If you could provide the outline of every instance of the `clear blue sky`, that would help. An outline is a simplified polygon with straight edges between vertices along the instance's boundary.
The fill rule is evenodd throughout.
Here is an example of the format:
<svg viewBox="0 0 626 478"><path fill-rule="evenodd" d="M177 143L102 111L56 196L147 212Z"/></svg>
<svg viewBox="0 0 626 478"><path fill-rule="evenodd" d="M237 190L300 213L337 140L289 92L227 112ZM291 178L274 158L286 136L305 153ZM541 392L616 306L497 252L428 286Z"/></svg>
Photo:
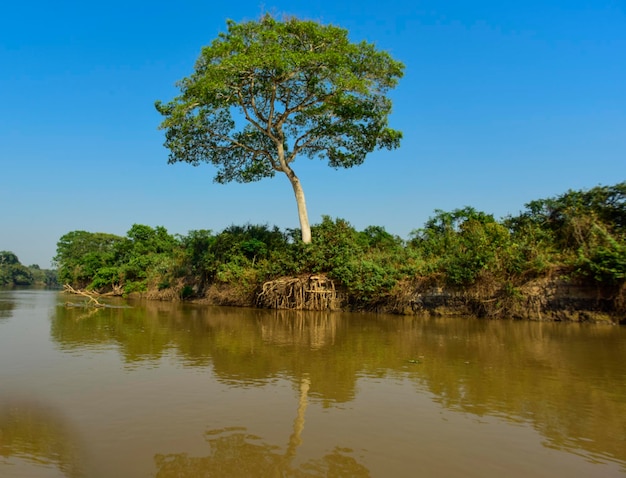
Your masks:
<svg viewBox="0 0 626 478"><path fill-rule="evenodd" d="M346 27L354 41L369 40L406 64L405 76L392 94L395 109L389 123L405 133L401 149L372 153L361 167L336 171L319 161L301 158L293 165L304 185L312 224L320 222L322 214L346 219L359 229L375 224L405 238L438 209L450 210L468 205L499 217L517 213L531 200L626 180L626 4L623 0L415 1L232 1L44 1L5 2L0 13L0 250L14 251L22 263L49 267L60 236L75 229L124 235L134 223L166 227L170 233L186 234L191 229L211 229L217 232L231 224L266 223L284 228L298 227L295 199L287 179L280 176L251 184L214 184L212 166L168 165L154 100L169 100L178 93L173 83L191 73L200 49L226 28L224 22L256 19L264 12L293 15Z"/></svg>

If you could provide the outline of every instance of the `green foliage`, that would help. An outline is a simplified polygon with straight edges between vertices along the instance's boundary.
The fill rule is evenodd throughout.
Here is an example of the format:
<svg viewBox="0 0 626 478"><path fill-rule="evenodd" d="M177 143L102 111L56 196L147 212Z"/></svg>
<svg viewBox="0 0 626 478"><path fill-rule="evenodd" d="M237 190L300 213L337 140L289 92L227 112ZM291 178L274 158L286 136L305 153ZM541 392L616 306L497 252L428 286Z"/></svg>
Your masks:
<svg viewBox="0 0 626 478"><path fill-rule="evenodd" d="M127 293L146 290L150 279L166 273L172 261L173 252L178 243L176 239L167 233L166 229L160 226L153 228L149 226L134 224L125 237L101 233L93 233L82 231L74 231L62 236L57 245L57 254L54 259L59 267L59 280L76 286L100 290L108 290L121 287Z"/></svg>
<svg viewBox="0 0 626 478"><path fill-rule="evenodd" d="M216 236L209 249L217 261L222 262L229 258L241 256L253 262L259 259L268 259L269 250L283 246L286 242L286 237L279 229L275 227L271 229L266 225L254 225L248 224L244 226L232 225Z"/></svg>
<svg viewBox="0 0 626 478"><path fill-rule="evenodd" d="M56 271L44 269L41 269L38 265L34 264L27 267L21 264L18 258L13 252L7 251L0 251L0 286L21 286L38 284L40 285L53 286L57 285L57 278Z"/></svg>
<svg viewBox="0 0 626 478"><path fill-rule="evenodd" d="M164 227L160 226L154 228L144 225L134 224L127 233L125 240L119 243L116 256L116 264L118 268L119 283L124 289L125 293L140 292L146 291L150 282L157 282L171 270L173 263L173 254L179 243L174 236L170 235ZM117 276L112 273L111 278L115 281ZM91 288L96 285L92 283Z"/></svg>
<svg viewBox="0 0 626 478"><path fill-rule="evenodd" d="M552 234L552 239L557 246L563 249L576 248L586 241L594 224L604 224L609 230L619 234L626 234L626 181L613 186L599 186L589 190L577 191L571 190L557 197L532 201L525 206L527 210L518 217L511 220L513 224L531 223Z"/></svg>
<svg viewBox="0 0 626 478"><path fill-rule="evenodd" d="M624 251L626 247L626 181L613 186L598 186L588 190L576 191L571 190L557 197L532 201L526 205L526 210L518 216L506 220L507 226L512 230L516 242L523 245L528 262L550 267L558 266L572 269L574 275L590 279L600 284L605 283L616 284L624 281L626 271Z"/></svg>
<svg viewBox="0 0 626 478"><path fill-rule="evenodd" d="M301 191L300 183L290 165L299 154L312 158L326 158L330 166L348 168L362 163L367 154L379 148L393 149L399 146L402 133L387 127L392 104L386 93L397 84L405 66L368 42L350 43L347 31L342 28L291 18L281 22L266 14L261 20L238 23L228 21L226 32L219 35L210 45L203 48L192 75L177 83L182 93L169 103L157 102L155 107L165 117L160 128L165 130L165 146L170 150L169 163L185 162L197 165L205 161L217 167L215 181L219 183L234 181L246 183L274 176L277 171L286 174L293 186ZM309 235L303 194L296 193L300 215L303 239Z"/></svg>
<svg viewBox="0 0 626 478"><path fill-rule="evenodd" d="M0 251L0 287L3 286L13 285L13 275L11 267L16 260L17 262L17 256L9 251Z"/></svg>
<svg viewBox="0 0 626 478"><path fill-rule="evenodd" d="M0 251L0 266L7 266L20 264L18 257L13 253L9 251Z"/></svg>
<svg viewBox="0 0 626 478"><path fill-rule="evenodd" d="M520 274L522 274L528 277L538 276L546 273L556 266L559 262L559 251L554 242L554 234L537 223L523 216L513 218L511 217L505 218L503 225L509 229L514 250L511 256L511 269Z"/></svg>
<svg viewBox="0 0 626 478"><path fill-rule="evenodd" d="M56 270L42 269L36 264L28 265L28 269L32 278L32 284L43 285L49 287L54 287L58 286L57 274Z"/></svg>
<svg viewBox="0 0 626 478"><path fill-rule="evenodd" d="M61 237L57 244L57 253L53 260L57 264L59 281L79 287L86 287L92 280L100 269L114 264L117 256L117 252L124 239L115 235L103 233L94 233L83 231L72 231Z"/></svg>
<svg viewBox="0 0 626 478"><path fill-rule="evenodd" d="M171 151L170 162L184 161L194 164L207 161L220 168L216 180L220 182L236 181L247 182L274 175L282 167L277 162L276 146L284 146L288 163L299 153L312 157L326 156L333 167L349 167L362 162L366 154L378 146L397 147L401 133L388 128L386 118L391 110L391 102L384 95L402 76L403 65L366 42L354 44L349 41L347 31L337 27L293 18L282 22L267 15L260 20L242 23L228 22L228 30L202 50L193 75L178 82L183 94L168 104L157 103L157 109L166 117L161 127L166 130L166 145ZM245 118L243 126L238 126L233 118L233 111Z"/></svg>
<svg viewBox="0 0 626 478"><path fill-rule="evenodd" d="M273 252L284 249L287 245L288 236L275 227L271 228L266 225L255 225L247 224L243 226L231 225L215 236L209 231L193 231L185 238L181 240L184 253L182 267L190 272L203 283L215 279L219 273L224 277L224 264L234 264L238 268L254 267L267 264ZM228 273L227 277L233 277L237 275Z"/></svg>
<svg viewBox="0 0 626 478"><path fill-rule="evenodd" d="M180 298L184 300L192 297L194 293L194 291L192 287L188 285L185 285L181 290L180 294Z"/></svg>
<svg viewBox="0 0 626 478"><path fill-rule="evenodd" d="M40 269L38 265L32 265L28 267L21 264L18 258L13 252L7 251L0 251L0 286L23 286L36 284L47 285L55 285L56 274L52 271Z"/></svg>
<svg viewBox="0 0 626 478"><path fill-rule="evenodd" d="M34 282L34 278L29 268L19 263L8 265L1 267L0 278L0 285L32 285Z"/></svg>
<svg viewBox="0 0 626 478"><path fill-rule="evenodd" d="M371 226L359 233L346 221L342 219L332 220L329 216L324 216L321 224L313 227L313 243L307 247L306 270L313 272L323 272L346 288L353 304L357 307L367 305L373 306L391 290L401 276L403 258L401 240L389 234L381 227Z"/></svg>
<svg viewBox="0 0 626 478"><path fill-rule="evenodd" d="M585 276L593 278L596 282L603 283L616 284L622 282L626 279L626 242L622 239L621 241L602 227L596 224L591 231L589 240L578 248L577 253L577 257L574 262L578 273Z"/></svg>
<svg viewBox="0 0 626 478"><path fill-rule="evenodd" d="M185 277L196 285L201 289L205 287L214 270L214 260L212 254L208 251L211 245L215 240L211 230L192 230L185 236L179 236L178 239L180 246L175 255L175 260L174 275L178 276Z"/></svg>
<svg viewBox="0 0 626 478"><path fill-rule="evenodd" d="M204 293L212 283L234 289L244 304L268 280L286 276L326 274L346 293L352 308L374 308L391 298L398 288L417 280L433 279L440 283L464 287L496 285L501 301L513 301L519 298L519 287L531 278L556 273L606 286L621 287L626 280L626 232L623 221L625 208L624 187L620 185L584 191L570 191L561 196L531 202L520 215L497 221L492 215L467 207L448 212L437 210L421 229L414 231L407 243L378 226L370 226L359 232L344 219L325 217L313 227L313 240L309 245L298 240L299 230L281 230L264 225L232 225L217 233L207 230L190 231L186 236L170 236L164 228L133 225L125 237L77 231L61 237L56 257L62 277L74 280L72 284L101 290L114 289L127 292L175 288L179 298L187 299ZM17 257L7 252L0 253L0 283L13 283ZM30 267L31 274L39 273L37 267Z"/></svg>
<svg viewBox="0 0 626 478"><path fill-rule="evenodd" d="M436 215L428 220L424 228L413 232L411 246L417 249L429 264L430 273L443 273L450 284L461 285L472 285L486 272L500 276L508 270L512 244L509 232L506 227L496 222L492 215L477 211L469 207L448 212L437 210Z"/></svg>
<svg viewBox="0 0 626 478"><path fill-rule="evenodd" d="M358 233L347 221L340 219L333 220L328 216L323 216L322 223L312 228L313 241L308 250L309 269L313 272L329 272L337 279L348 279L348 265L354 258L362 255L362 250L358 240Z"/></svg>
<svg viewBox="0 0 626 478"><path fill-rule="evenodd" d="M119 267L113 266L103 267L98 269L90 284L90 288L98 290L110 288L119 286L123 279L123 272Z"/></svg>

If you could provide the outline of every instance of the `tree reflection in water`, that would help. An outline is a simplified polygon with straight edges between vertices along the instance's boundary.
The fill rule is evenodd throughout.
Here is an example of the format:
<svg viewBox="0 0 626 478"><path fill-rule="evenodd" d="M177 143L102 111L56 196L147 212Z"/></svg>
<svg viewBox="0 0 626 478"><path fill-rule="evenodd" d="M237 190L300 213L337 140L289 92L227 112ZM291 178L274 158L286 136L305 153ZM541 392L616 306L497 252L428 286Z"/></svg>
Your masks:
<svg viewBox="0 0 626 478"><path fill-rule="evenodd" d="M31 400L14 399L0 402L0 460L10 463L16 459L39 467L58 469L68 478L77 478L85 476L81 464L81 454L78 445L79 441L61 415L51 408Z"/></svg>
<svg viewBox="0 0 626 478"><path fill-rule="evenodd" d="M332 452L317 460L310 460L300 465L294 465L298 447L303 443L301 437L304 427L310 381L308 377L304 377L301 382L298 408L291 435L285 452L281 453L281 447L264 443L262 438L247 433L244 427L235 427L208 431L205 436L211 450L210 456L202 457L190 457L187 453L156 455L155 460L158 470L156 478L193 478L215 476L242 477L338 477L342 476L359 478L371 476L368 469L349 456L350 450L336 447Z"/></svg>
<svg viewBox="0 0 626 478"><path fill-rule="evenodd" d="M4 295L0 295L0 319L5 319L11 317L13 309L15 308L15 304L11 297L5 297Z"/></svg>
<svg viewBox="0 0 626 478"><path fill-rule="evenodd" d="M428 390L443 408L477 416L494 416L509 421L529 423L545 438L544 446L583 455L589 460L626 462L626 423L626 383L623 364L626 356L626 332L623 328L580 324L525 323L438 318L425 319L364 314L312 313L183 306L179 304L148 302L131 309L105 309L85 318L84 312L60 307L51 318L51 335L63 351L114 346L128 366L159 360L171 353L184 367L201 368L209 367L215 380L230 387L263 386L278 378L285 378L298 385L306 378L311 385L306 394L326 408L357 400L358 380L369 378L410 380L418 390ZM246 444L256 449L261 446L257 440ZM225 436L223 440L236 446L236 440ZM214 447L225 446L220 440Z"/></svg>

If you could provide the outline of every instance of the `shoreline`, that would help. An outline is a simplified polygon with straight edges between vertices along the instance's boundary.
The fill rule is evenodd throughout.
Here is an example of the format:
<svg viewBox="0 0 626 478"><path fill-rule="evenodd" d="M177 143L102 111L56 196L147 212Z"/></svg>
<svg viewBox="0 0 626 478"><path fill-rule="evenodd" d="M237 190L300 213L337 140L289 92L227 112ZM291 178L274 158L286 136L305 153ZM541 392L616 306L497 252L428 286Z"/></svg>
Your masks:
<svg viewBox="0 0 626 478"><path fill-rule="evenodd" d="M344 288L322 276L321 281L329 285L328 289L311 290L311 278L319 287L320 275L280 278L281 284L292 283L292 288L286 287L273 293L272 300L263 299L263 289L276 280L267 282L260 288L242 290L241 284L212 284L193 298L181 298L181 287L162 290L152 289L145 292L133 292L129 297L220 306L247 307L263 309L382 313L405 316L439 317L444 316L470 317L491 320L521 320L555 322L600 323L615 325L626 325L626 313L624 309L626 288L604 288L575 281L562 277L533 279L512 291L502 284L479 285L471 287L452 287L417 281L412 284L405 284L373 305L366 306L355 303ZM327 296L323 301L318 298L321 292ZM293 298L300 295L300 302Z"/></svg>

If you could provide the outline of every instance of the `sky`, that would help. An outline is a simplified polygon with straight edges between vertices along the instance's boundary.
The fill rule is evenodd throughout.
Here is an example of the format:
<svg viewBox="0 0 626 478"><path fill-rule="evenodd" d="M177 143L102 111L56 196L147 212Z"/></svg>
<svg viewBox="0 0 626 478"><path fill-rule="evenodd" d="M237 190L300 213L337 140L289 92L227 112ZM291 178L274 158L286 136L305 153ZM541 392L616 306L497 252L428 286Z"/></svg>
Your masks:
<svg viewBox="0 0 626 478"><path fill-rule="evenodd" d="M0 15L0 249L14 252L23 264L49 268L61 235L77 230L125 235L133 224L164 226L171 234L187 234L189 230L210 229L217 233L232 224L266 224L284 229L299 227L296 205L290 184L284 175L248 184L214 184L212 165L169 164L155 100L169 101L179 93L174 83L191 74L201 48L226 29L226 20L254 21L267 12L344 27L354 42L369 41L405 64L405 75L390 94L394 107L388 123L405 134L399 149L372 152L361 166L345 170L333 170L323 161L299 157L292 166L303 183L311 224L319 223L324 215L348 220L358 231L373 224L405 239L439 209L449 211L469 205L499 218L520 213L527 202L600 185L613 185L626 180L626 0L529 0L522 2L482 0L248 1L224 2L192 0L164 1L25 1L4 3Z"/></svg>

